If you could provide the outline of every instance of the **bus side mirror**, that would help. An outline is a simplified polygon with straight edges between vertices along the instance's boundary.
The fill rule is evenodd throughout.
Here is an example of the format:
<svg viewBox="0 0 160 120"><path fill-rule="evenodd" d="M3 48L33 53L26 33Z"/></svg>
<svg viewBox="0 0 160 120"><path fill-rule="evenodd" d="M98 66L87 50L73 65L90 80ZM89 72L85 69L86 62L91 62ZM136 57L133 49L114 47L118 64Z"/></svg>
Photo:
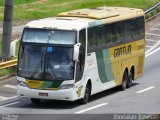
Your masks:
<svg viewBox="0 0 160 120"><path fill-rule="evenodd" d="M78 43L74 45L74 49L73 58L74 61L78 61L79 55L79 49L81 44L79 43Z"/></svg>

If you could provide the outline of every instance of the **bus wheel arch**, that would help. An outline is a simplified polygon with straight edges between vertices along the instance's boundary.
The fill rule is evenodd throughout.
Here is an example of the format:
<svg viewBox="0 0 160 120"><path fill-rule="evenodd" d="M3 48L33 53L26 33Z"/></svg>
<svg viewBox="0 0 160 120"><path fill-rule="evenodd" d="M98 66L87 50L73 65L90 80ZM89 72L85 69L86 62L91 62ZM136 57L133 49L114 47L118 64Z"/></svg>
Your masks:
<svg viewBox="0 0 160 120"><path fill-rule="evenodd" d="M132 81L134 80L135 70L134 66L132 64L132 66L129 73L128 77L127 88L130 88L132 85Z"/></svg>
<svg viewBox="0 0 160 120"><path fill-rule="evenodd" d="M120 86L120 90L122 90L122 91L126 89L128 80L128 76L129 72L128 74L128 68L126 67L123 73L122 80L122 84Z"/></svg>
<svg viewBox="0 0 160 120"><path fill-rule="evenodd" d="M86 85L89 84L90 90L90 94L91 96L92 88L92 84L91 79L89 79Z"/></svg>
<svg viewBox="0 0 160 120"><path fill-rule="evenodd" d="M83 104L85 104L89 102L89 99L91 95L92 85L91 80L89 79L86 84L85 86L84 95L82 99L79 101Z"/></svg>
<svg viewBox="0 0 160 120"><path fill-rule="evenodd" d="M132 80L134 80L135 74L135 68L133 64L130 70L130 73L132 73Z"/></svg>

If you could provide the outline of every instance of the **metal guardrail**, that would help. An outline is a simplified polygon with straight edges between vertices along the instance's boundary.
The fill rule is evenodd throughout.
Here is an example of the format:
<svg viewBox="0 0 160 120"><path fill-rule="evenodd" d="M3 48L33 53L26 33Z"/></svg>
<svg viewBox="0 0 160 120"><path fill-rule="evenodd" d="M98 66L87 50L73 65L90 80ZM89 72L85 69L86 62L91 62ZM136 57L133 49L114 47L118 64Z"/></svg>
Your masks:
<svg viewBox="0 0 160 120"><path fill-rule="evenodd" d="M159 1L156 5L145 11L145 14L151 13L151 12L159 7L160 7L160 3Z"/></svg>
<svg viewBox="0 0 160 120"><path fill-rule="evenodd" d="M0 70L6 68L12 67L17 65L17 59L13 59L15 60L12 60L0 63Z"/></svg>

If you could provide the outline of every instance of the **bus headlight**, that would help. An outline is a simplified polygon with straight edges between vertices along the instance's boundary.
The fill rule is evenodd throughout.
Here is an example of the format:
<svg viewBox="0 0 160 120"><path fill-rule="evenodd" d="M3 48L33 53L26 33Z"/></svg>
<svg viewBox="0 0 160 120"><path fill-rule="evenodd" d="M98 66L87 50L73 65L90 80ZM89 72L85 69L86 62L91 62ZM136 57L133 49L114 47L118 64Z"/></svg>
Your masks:
<svg viewBox="0 0 160 120"><path fill-rule="evenodd" d="M60 88L61 89L68 89L73 88L74 85L72 84L63 84L65 85L61 85Z"/></svg>
<svg viewBox="0 0 160 120"><path fill-rule="evenodd" d="M28 86L25 82L19 81L17 79L17 85L24 87L27 87L28 89Z"/></svg>

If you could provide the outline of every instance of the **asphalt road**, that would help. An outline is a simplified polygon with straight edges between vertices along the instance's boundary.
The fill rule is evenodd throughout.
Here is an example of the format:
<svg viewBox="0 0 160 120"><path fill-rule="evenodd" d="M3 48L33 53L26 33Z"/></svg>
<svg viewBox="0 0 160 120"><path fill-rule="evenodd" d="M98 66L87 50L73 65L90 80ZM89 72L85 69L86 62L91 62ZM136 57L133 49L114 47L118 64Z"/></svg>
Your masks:
<svg viewBox="0 0 160 120"><path fill-rule="evenodd" d="M125 113L132 114L130 113L139 114L153 114L160 113L160 73L159 75L160 67L160 47L158 47L146 57L145 62L145 67L144 76L134 82L132 87L131 88L124 91L119 91L117 88L111 89L95 95L91 97L91 101L87 104L85 105L81 105L76 102L52 101L44 101L39 105L32 105L29 99L16 99L16 98L9 100L4 100L7 102L1 102L0 107L0 113L5 113L17 115L18 114L22 114L18 117L23 119L23 120L31 118L35 118L39 117L47 120L53 119L53 116L57 119L63 120L68 119L70 118L71 120L75 118L73 114L84 114L82 115L78 115L79 117L77 119L83 118L88 119L99 119L104 117L109 117L110 116L105 116L105 114L113 114L113 113L120 114L127 114ZM0 90L1 92L2 88L5 93L9 89L4 90L3 88L5 84L3 85L2 83ZM39 116L39 114L59 114L59 115L46 115L48 116L41 115ZM38 114L36 115L21 115L23 114ZM67 114L69 115L62 115L60 114ZM111 115L110 117L114 117L115 116ZM15 89L10 87L10 89ZM83 115L86 114L88 115Z"/></svg>

